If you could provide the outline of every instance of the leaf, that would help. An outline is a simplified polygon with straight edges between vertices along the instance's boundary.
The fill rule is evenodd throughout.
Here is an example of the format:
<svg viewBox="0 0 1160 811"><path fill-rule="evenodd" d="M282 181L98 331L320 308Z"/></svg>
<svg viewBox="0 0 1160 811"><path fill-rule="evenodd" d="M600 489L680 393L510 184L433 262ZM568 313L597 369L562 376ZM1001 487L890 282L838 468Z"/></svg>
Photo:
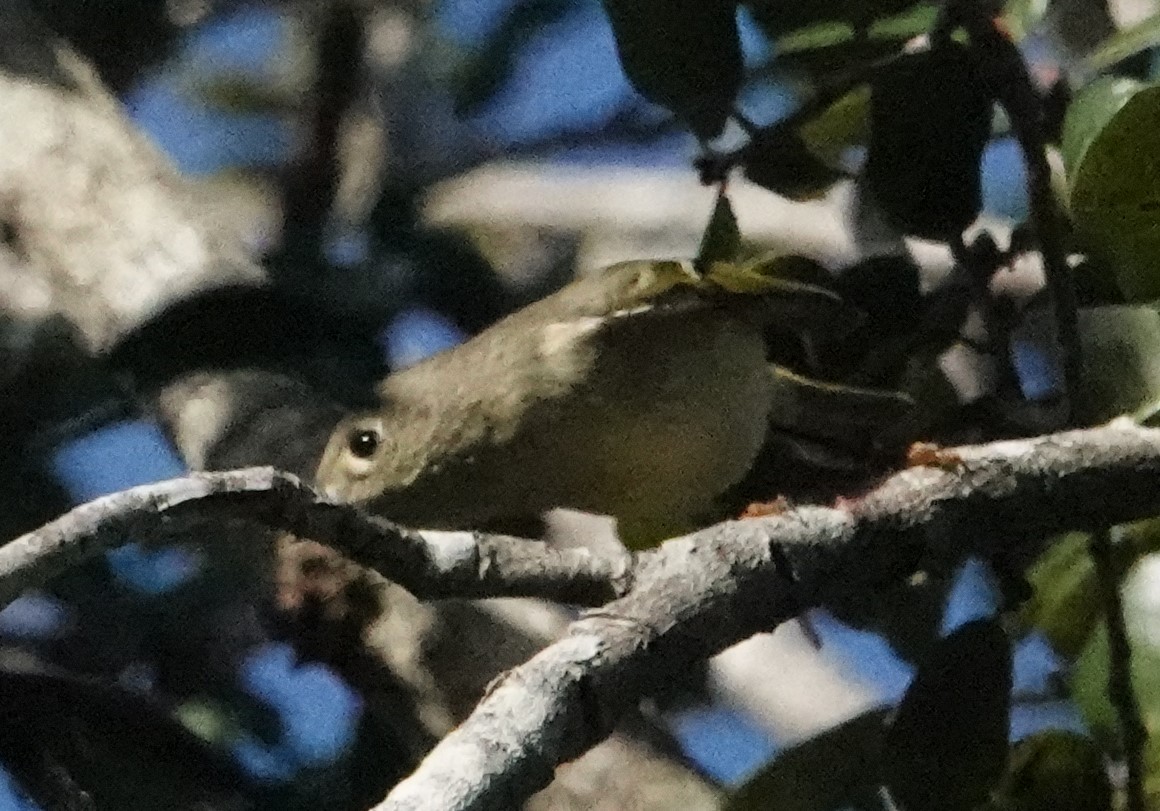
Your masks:
<svg viewBox="0 0 1160 811"><path fill-rule="evenodd" d="M1128 301L1149 300L1160 296L1160 85L1140 86L1129 80L1110 79L1093 84L1082 93L1069 110L1064 123L1063 153L1068 173L1068 204L1079 238L1114 271L1119 286Z"/></svg>
<svg viewBox="0 0 1160 811"><path fill-rule="evenodd" d="M1093 73L1101 73L1144 51L1160 46L1160 16L1153 14L1135 25L1117 31L1106 39L1084 59L1084 68Z"/></svg>
<svg viewBox="0 0 1160 811"><path fill-rule="evenodd" d="M1024 627L1038 629L1051 644L1054 650L1064 656L1074 657L1083 649L1102 616L1102 607L1098 599L1098 586L1088 548L1090 535L1077 532L1068 534L1052 543L1029 570L1027 578L1032 588L1032 596L1020 606L1019 618Z"/></svg>
<svg viewBox="0 0 1160 811"><path fill-rule="evenodd" d="M1076 172L1088 148L1113 117L1119 112L1132 96L1145 86L1142 82L1127 77L1109 76L1098 79L1078 93L1069 105L1063 129L1061 151L1068 178L1072 177Z"/></svg>
<svg viewBox="0 0 1160 811"><path fill-rule="evenodd" d="M1091 738L1067 730L1053 729L1040 732L1023 739L1014 747L1007 771L996 794L998 807L1015 811L1111 811L1113 795L1101 750Z"/></svg>
<svg viewBox="0 0 1160 811"><path fill-rule="evenodd" d="M844 172L828 165L806 146L800 135L789 128L776 125L757 131L742 151L741 162L746 177L753 182L775 193L797 201L818 198L836 182L846 176Z"/></svg>
<svg viewBox="0 0 1160 811"><path fill-rule="evenodd" d="M1007 755L1011 682L1011 654L1009 641L998 620L990 619L968 622L933 647L903 699L888 734L884 757L884 780L893 798L904 811L969 811L985 800L1002 773Z"/></svg>
<svg viewBox="0 0 1160 811"><path fill-rule="evenodd" d="M862 71L870 64L896 54L903 44L897 39L883 39L857 38L853 36L822 44L809 43L809 47L794 47L784 50L778 49L773 65L779 73L788 74L793 78L802 80L809 85L821 84ZM807 32L801 32L803 36L799 42L789 41L794 45L804 46L808 41ZM840 28L846 33L851 33L848 29Z"/></svg>
<svg viewBox="0 0 1160 811"><path fill-rule="evenodd" d="M989 138L993 107L991 92L977 69L975 55L963 45L952 43L935 49L907 55L879 71L873 85L870 108L871 138L863 179L874 200L893 224L910 235L943 240L957 235L978 216L982 204L980 167L983 150Z"/></svg>
<svg viewBox="0 0 1160 811"><path fill-rule="evenodd" d="M897 53L906 41L929 30L935 18L937 7L934 3L908 1L879 3L839 3L837 9L823 3L787 3L780 0L769 0L765 4L753 3L754 18L774 41L775 67L780 70L806 74L805 79L811 83L855 75L870 63Z"/></svg>
<svg viewBox="0 0 1160 811"><path fill-rule="evenodd" d="M1079 330L1090 406L1093 410L1092 420L1097 423L1126 413L1143 421L1160 410L1160 313L1154 305L1110 305L1081 310L1079 314Z"/></svg>
<svg viewBox="0 0 1160 811"><path fill-rule="evenodd" d="M859 30L865 32L881 21L911 12L916 8L929 7L930 3L919 0L818 0L808 3L787 2L783 0L744 0L755 21L772 38L777 39L777 50L779 54L792 49L830 45L842 38L853 38Z"/></svg>
<svg viewBox="0 0 1160 811"><path fill-rule="evenodd" d="M742 80L742 54L736 18L736 3L731 0L602 0L613 30L622 67L629 80L642 96L671 110L684 120L699 138L708 139L720 134L730 114Z"/></svg>
<svg viewBox="0 0 1160 811"><path fill-rule="evenodd" d="M878 764L885 734L884 713L879 709L857 717L785 751L733 793L726 806L726 811L766 811L773 808L782 811L825 811L853 803L860 798L876 795L878 782Z"/></svg>
<svg viewBox="0 0 1160 811"><path fill-rule="evenodd" d="M740 249L741 237L736 217L729 200L723 190L718 193L712 215L702 238L696 261L697 268L704 267L714 262L733 260Z"/></svg>
<svg viewBox="0 0 1160 811"><path fill-rule="evenodd" d="M240 115L270 114L279 115L290 114L301 106L301 94L285 84L274 80L258 78L243 74L225 74L192 83L192 90L205 104L225 113Z"/></svg>
<svg viewBox="0 0 1160 811"><path fill-rule="evenodd" d="M1125 618L1131 649L1131 681L1146 729L1153 731L1146 742L1144 754L1145 788L1149 798L1149 808L1155 807L1160 797L1160 739L1153 732L1160 727L1160 648L1155 631L1160 616L1154 594L1157 562L1154 558L1144 558L1128 574L1121 587ZM1083 719L1097 740L1107 748L1118 749L1119 733L1119 719L1108 697L1108 648L1106 626L1100 622L1072 669L1070 683L1071 694L1082 714Z"/></svg>
<svg viewBox="0 0 1160 811"><path fill-rule="evenodd" d="M870 105L871 89L869 84L861 84L842 96L817 116L803 123L798 131L804 145L815 155L829 166L839 166L847 149L867 142L870 134Z"/></svg>
<svg viewBox="0 0 1160 811"><path fill-rule="evenodd" d="M910 6L895 16L879 16L868 26L867 35L869 39L905 41L929 31L935 21L938 11L938 3L921 2Z"/></svg>
<svg viewBox="0 0 1160 811"><path fill-rule="evenodd" d="M1033 590L1032 597L1021 606L1019 617L1022 627L1038 629L1048 639L1055 651L1068 658L1077 657L1091 642L1093 633L1101 626L1103 611L1093 564L1088 549L1090 537L1087 533L1076 532L1065 535L1051 543L1029 570L1028 580ZM1160 551L1160 519L1148 519L1119 527L1119 540L1113 548L1113 559L1118 572L1125 572L1142 557Z"/></svg>

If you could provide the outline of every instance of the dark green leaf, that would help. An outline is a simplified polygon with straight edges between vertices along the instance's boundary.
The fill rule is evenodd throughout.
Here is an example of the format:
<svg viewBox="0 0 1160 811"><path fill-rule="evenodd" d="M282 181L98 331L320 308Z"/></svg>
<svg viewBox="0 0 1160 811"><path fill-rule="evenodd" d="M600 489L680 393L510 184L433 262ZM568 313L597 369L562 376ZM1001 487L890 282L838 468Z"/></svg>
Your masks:
<svg viewBox="0 0 1160 811"><path fill-rule="evenodd" d="M1155 631L1159 617L1154 591L1155 557L1142 560L1134 570L1129 570L1121 586L1125 623L1131 647L1131 681L1145 728L1154 731L1160 724L1160 648ZM1095 628L1088 643L1071 670L1070 687L1072 696L1081 711L1087 727L1105 748L1118 747L1120 726L1119 717L1108 696L1109 660L1106 625L1100 622ZM1156 807L1160 790L1160 738L1151 733L1147 740L1144 752L1144 779L1149 808ZM1117 561L1117 568L1125 571L1125 561ZM1113 551L1119 552L1121 544L1118 539ZM1139 571L1145 567L1150 571Z"/></svg>
<svg viewBox="0 0 1160 811"><path fill-rule="evenodd" d="M780 75L786 73L814 84L840 77L862 70L868 65L898 52L901 44L898 40L857 38L851 37L830 43L778 52L774 64Z"/></svg>
<svg viewBox="0 0 1160 811"><path fill-rule="evenodd" d="M933 647L927 660L923 663L902 702L888 734L884 757L884 778L891 795L904 811L969 811L985 800L999 779L1006 763L1011 683L1011 654L1009 641L998 620L977 620L964 625Z"/></svg>
<svg viewBox="0 0 1160 811"><path fill-rule="evenodd" d="M1025 627L1038 629L1061 655L1073 657L1083 649L1102 614L1102 606L1098 599L1097 583L1088 549L1090 537L1087 533L1075 532L1061 537L1048 547L1028 572L1028 580L1032 587L1032 596L1020 606L1019 618Z"/></svg>
<svg viewBox="0 0 1160 811"><path fill-rule="evenodd" d="M740 247L741 237L736 218L729 200L722 190L717 196L713 213L701 241L696 260L698 267L703 267L714 262L723 262L735 259Z"/></svg>
<svg viewBox="0 0 1160 811"><path fill-rule="evenodd" d="M1108 79L1089 86L1073 103L1064 122L1063 152L1068 174L1068 202L1076 229L1083 242L1113 269L1120 288L1129 301L1149 300L1160 296L1160 161L1154 157L1160 153L1160 85L1142 86L1130 80Z"/></svg>
<svg viewBox="0 0 1160 811"><path fill-rule="evenodd" d="M744 0L755 20L771 38L778 38L778 53L790 48L817 47L833 44L843 37L853 38L857 30L865 31L877 22L929 4L918 0L817 0L813 2L788 2L784 0Z"/></svg>
<svg viewBox="0 0 1160 811"><path fill-rule="evenodd" d="M1020 609L1019 617L1024 627L1035 628L1045 635L1057 652L1068 658L1074 658L1091 645L1095 629L1102 628L1103 610L1093 564L1089 551L1090 535L1076 531L1053 541L1029 570L1028 579L1033 589L1033 595ZM1118 527L1118 541L1113 548L1113 561L1117 572L1123 573L1144 556L1160 551L1160 519L1148 519Z"/></svg>
<svg viewBox="0 0 1160 811"><path fill-rule="evenodd" d="M837 181L846 176L843 172L828 165L811 152L797 133L788 128L773 126L757 132L743 150L741 161L746 177L764 188L794 200L817 198Z"/></svg>
<svg viewBox="0 0 1160 811"><path fill-rule="evenodd" d="M301 95L283 82L264 80L241 74L225 74L212 77L194 84L194 92L206 104L224 113L243 115L269 114L276 115L285 115L297 109L301 104Z"/></svg>
<svg viewBox="0 0 1160 811"><path fill-rule="evenodd" d="M878 766L885 731L883 711L872 711L821 734L784 752L736 791L726 807L726 811L765 811L772 808L781 811L828 811L875 795L879 781Z"/></svg>
<svg viewBox="0 0 1160 811"><path fill-rule="evenodd" d="M1112 790L1104 764L1103 753L1092 739L1070 731L1057 729L1040 732L1022 740L1014 747L1009 765L997 794L999 807L1013 811L1112 811Z"/></svg>
<svg viewBox="0 0 1160 811"><path fill-rule="evenodd" d="M720 134L730 114L742 80L742 56L736 18L736 3L729 0L603 0L611 23L622 67L629 80L642 96L668 108L682 118L700 138L711 138Z"/></svg>
<svg viewBox="0 0 1160 811"><path fill-rule="evenodd" d="M1061 149L1069 179L1074 176L1087 150L1110 121L1144 85L1137 80L1125 77L1109 76L1100 78L1080 91L1069 105L1064 124Z"/></svg>
<svg viewBox="0 0 1160 811"><path fill-rule="evenodd" d="M909 234L930 238L946 239L957 235L975 219L981 207L980 159L989 136L992 114L992 96L977 70L976 57L966 47L954 43L932 50L909 54L878 72L871 95L871 136L864 180L875 202L898 228Z"/></svg>
<svg viewBox="0 0 1160 811"><path fill-rule="evenodd" d="M1079 316L1079 329L1086 373L1086 383L1093 421L1103 421L1126 413L1143 420L1160 411L1160 312L1152 305L1111 305L1081 310Z"/></svg>

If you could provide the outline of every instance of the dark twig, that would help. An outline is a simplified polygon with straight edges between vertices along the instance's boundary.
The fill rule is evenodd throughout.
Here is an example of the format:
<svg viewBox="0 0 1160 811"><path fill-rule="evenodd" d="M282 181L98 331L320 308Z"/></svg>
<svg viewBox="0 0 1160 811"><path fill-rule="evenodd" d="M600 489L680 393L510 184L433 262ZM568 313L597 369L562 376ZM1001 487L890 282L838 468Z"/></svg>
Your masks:
<svg viewBox="0 0 1160 811"><path fill-rule="evenodd" d="M1064 221L1051 186L1051 171L1047 160L1043 100L1033 82L1026 65L1014 43L997 25L981 2L970 0L947 0L935 30L944 32L959 24L968 32L998 99L1008 115L1013 133L1021 148L1027 168L1030 207L1054 307L1059 342L1063 356L1064 385L1071 425L1086 425L1091 413L1085 382L1078 326L1078 304L1073 274L1068 264L1063 242ZM1133 688L1130 669L1131 651L1124 620L1113 556L1112 531L1106 525L1097 529L1090 547L1099 580L1109 641L1109 697L1117 711L1128 774L1128 810L1141 811L1146 807L1142 751L1147 735Z"/></svg>
<svg viewBox="0 0 1160 811"><path fill-rule="evenodd" d="M1064 220L1051 185L1051 172L1046 153L1046 140L1043 128L1043 103L1019 50L986 12L984 4L970 0L951 0L945 6L940 27L958 23L967 31L992 89L1011 122L1011 129L1021 149L1028 174L1029 204L1052 297L1063 361L1064 386L1072 425L1082 425L1090 412L1084 381L1078 327L1078 306L1073 275L1068 263L1064 243Z"/></svg>
<svg viewBox="0 0 1160 811"><path fill-rule="evenodd" d="M357 4L343 0L334 0L324 6L317 43L316 71L311 96L314 106L311 111L307 139L299 156L283 174L283 202L282 247L272 261L277 268L286 272L302 267L305 260L318 261L321 255L325 229L341 180L340 138L343 124L355 103L362 87L362 73L365 35L363 13Z"/></svg>
<svg viewBox="0 0 1160 811"><path fill-rule="evenodd" d="M1127 811L1146 811L1144 750L1147 742L1147 730L1143 723L1140 706L1131 680L1131 647L1127 632L1119 586L1119 572L1113 558L1113 534L1119 534L1116 528L1099 530L1093 533L1090 544L1091 553L1096 569L1101 598L1106 616L1109 652L1108 696L1117 713L1127 772Z"/></svg>

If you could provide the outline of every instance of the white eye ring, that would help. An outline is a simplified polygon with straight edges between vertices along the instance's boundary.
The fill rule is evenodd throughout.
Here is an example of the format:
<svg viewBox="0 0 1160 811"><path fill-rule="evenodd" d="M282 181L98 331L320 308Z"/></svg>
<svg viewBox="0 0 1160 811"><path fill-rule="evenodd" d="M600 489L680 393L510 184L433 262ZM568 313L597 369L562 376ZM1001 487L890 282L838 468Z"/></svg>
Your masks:
<svg viewBox="0 0 1160 811"><path fill-rule="evenodd" d="M345 432L343 450L349 462L353 475L364 476L368 474L381 454L385 438L382 424L380 420L360 421Z"/></svg>

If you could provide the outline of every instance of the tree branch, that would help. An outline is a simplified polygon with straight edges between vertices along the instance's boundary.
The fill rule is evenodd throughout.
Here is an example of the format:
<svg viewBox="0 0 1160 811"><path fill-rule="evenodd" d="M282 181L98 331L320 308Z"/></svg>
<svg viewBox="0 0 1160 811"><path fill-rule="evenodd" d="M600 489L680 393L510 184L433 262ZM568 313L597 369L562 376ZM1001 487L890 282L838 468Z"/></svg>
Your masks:
<svg viewBox="0 0 1160 811"><path fill-rule="evenodd" d="M842 599L844 592L877 588L910 575L927 555L984 554L1013 546L1038 547L1040 539L1065 529L1096 527L1154 513L1160 506L1160 432L1118 421L1102 428L947 451L948 466L909 468L865 496L833 508L803 507L775 517L723 523L667 544L639 560L635 587L627 596L572 623L568 636L501 678L465 723L441 741L413 775L401 782L375 811L508 808L550 781L554 767L600 741L619 715L642 696L663 686L674 673L757 632L770 629L808 607Z"/></svg>
<svg viewBox="0 0 1160 811"><path fill-rule="evenodd" d="M194 476L138 488L96 500L0 548L0 604L104 548L179 526L237 515L328 544L424 597L538 596L594 604L616 598L571 625L568 635L500 680L463 725L440 743L416 773L399 785L378 810L434 808L503 809L549 783L554 767L598 743L640 696L659 690L680 671L755 633L768 630L814 605L836 605L909 577L922 566L953 563L970 554L1031 558L1047 536L1069 529L1095 529L1160 513L1160 431L1120 420L1099 428L941 451L934 466L908 467L861 497L829 507L806 506L771 517L718 524L638 556L600 556L584 550L554 550L537 542L465 532L439 533L405 530L351 506L328 503L294 477L266 468Z"/></svg>
<svg viewBox="0 0 1160 811"><path fill-rule="evenodd" d="M422 598L535 597L595 606L628 592L631 582L631 556L597 556L583 548L555 550L535 541L469 532L410 531L351 506L328 503L294 476L264 467L220 473L205 473L133 488L83 504L57 519L0 547L0 606L8 604L24 590L40 584L101 551L135 540L142 541L178 525L184 530L192 524L238 516L332 546L360 564L378 572Z"/></svg>

